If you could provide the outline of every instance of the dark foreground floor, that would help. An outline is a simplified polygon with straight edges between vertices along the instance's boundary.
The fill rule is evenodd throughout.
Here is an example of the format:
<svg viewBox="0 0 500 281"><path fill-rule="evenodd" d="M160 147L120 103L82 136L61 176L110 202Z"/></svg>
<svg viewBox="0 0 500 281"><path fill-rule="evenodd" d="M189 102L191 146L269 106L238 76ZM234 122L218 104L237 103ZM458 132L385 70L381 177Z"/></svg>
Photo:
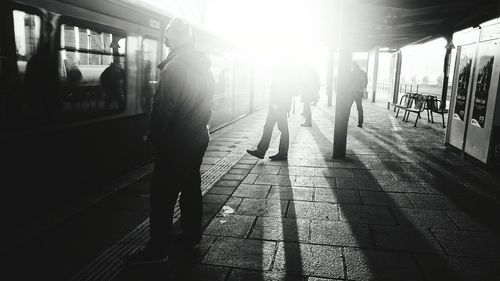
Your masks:
<svg viewBox="0 0 500 281"><path fill-rule="evenodd" d="M365 125L358 129L354 109L349 127L347 160L332 160L333 112L331 108L320 106L313 108L313 128L301 128L302 117L298 113L290 117L291 147L288 162L259 160L244 154L245 149L255 145L263 125L265 110L245 118L214 136L204 161L204 240L199 252L185 252L173 242L170 262L159 266L124 267L119 260L125 253L133 251L147 239L148 186L150 178L145 177L23 247L11 267L22 276L38 274L40 280L187 280L315 280L500 280L500 199L500 182L493 171L486 171L448 151L444 145L444 131L440 123L432 124L423 119L415 129L412 122L405 123L382 105L365 103ZM271 148L277 147L276 137Z"/></svg>

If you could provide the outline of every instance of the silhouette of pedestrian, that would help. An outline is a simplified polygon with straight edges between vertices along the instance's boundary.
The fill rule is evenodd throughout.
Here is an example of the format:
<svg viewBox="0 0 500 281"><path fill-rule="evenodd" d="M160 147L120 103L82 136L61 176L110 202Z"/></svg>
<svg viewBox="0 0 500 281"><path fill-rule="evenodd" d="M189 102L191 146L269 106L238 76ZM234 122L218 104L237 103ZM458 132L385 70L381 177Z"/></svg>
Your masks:
<svg viewBox="0 0 500 281"><path fill-rule="evenodd" d="M123 110L125 106L124 94L125 80L125 72L120 62L119 56L114 55L113 58L113 62L101 73L100 80L102 86L106 95L105 100L104 109L106 110L110 109L110 105L114 102L116 102L119 110Z"/></svg>
<svg viewBox="0 0 500 281"><path fill-rule="evenodd" d="M125 258L126 263L135 265L164 262L168 259L174 209L178 197L180 192L181 225L183 230L181 240L185 246L190 248L197 247L201 241L202 203L200 166L209 141L208 123L212 113L212 99L214 91L214 78L209 68L210 63L207 57L195 48L190 27L179 19L172 19L166 29L165 34L165 42L171 51L167 58L158 66L162 70L158 88L153 98L153 106L150 123L150 139L156 149L156 158L151 187L150 239L143 249Z"/></svg>
<svg viewBox="0 0 500 281"><path fill-rule="evenodd" d="M352 62L350 70L350 75L349 88L351 100L349 104L349 108L351 107L353 102L355 102L357 107L358 115L358 127L362 128L364 115L362 105L362 101L364 94L366 90L367 82L367 73L360 69L359 65L355 62Z"/></svg>
<svg viewBox="0 0 500 281"><path fill-rule="evenodd" d="M309 65L306 65L303 76L303 81L301 93L301 100L303 103L304 108L303 109L303 114L305 118L305 122L301 125L305 127L312 127L312 122L311 103L317 103L319 96L319 91L320 85L319 76L316 70Z"/></svg>
<svg viewBox="0 0 500 281"><path fill-rule="evenodd" d="M246 150L249 154L258 158L263 159L269 147L273 130L276 123L280 132L280 137L279 150L277 154L269 157L272 160L287 160L289 145L289 134L287 118L287 113L289 112L292 100L292 97L300 92L299 86L297 83L298 79L297 70L292 66L284 64L278 64L273 69L271 86L270 91L270 101L268 113L264 127L262 136L256 150Z"/></svg>

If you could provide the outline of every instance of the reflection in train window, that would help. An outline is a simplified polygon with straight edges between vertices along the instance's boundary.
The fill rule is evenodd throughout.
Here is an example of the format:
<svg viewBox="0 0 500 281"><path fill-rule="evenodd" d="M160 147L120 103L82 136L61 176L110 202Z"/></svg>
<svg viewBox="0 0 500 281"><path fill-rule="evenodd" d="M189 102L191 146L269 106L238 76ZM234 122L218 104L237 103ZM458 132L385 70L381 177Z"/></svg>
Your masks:
<svg viewBox="0 0 500 281"><path fill-rule="evenodd" d="M13 12L15 40L17 61L19 73L19 77L21 84L24 84L24 78L26 70L26 66L28 62L37 51L39 46L40 32L41 20L39 16L22 12L24 11L14 10Z"/></svg>
<svg viewBox="0 0 500 281"><path fill-rule="evenodd" d="M210 127L214 128L230 121L234 118L234 107L233 74L233 67L231 61L227 57L213 53L210 53L211 70L215 80L215 91L213 99L213 114L210 123Z"/></svg>
<svg viewBox="0 0 500 281"><path fill-rule="evenodd" d="M62 23L60 30L61 37L59 70L60 84L60 98L62 102L62 112L66 115L81 118L88 118L105 114L116 114L124 111L126 106L126 87L125 56L126 38L123 34L111 33Z"/></svg>
<svg viewBox="0 0 500 281"><path fill-rule="evenodd" d="M158 80L158 73L157 69L158 59L158 41L156 40L145 38L142 43L143 58L142 65L142 73L141 96L140 100L141 104L141 108L143 112L147 113L151 112L152 106L152 98L157 86Z"/></svg>

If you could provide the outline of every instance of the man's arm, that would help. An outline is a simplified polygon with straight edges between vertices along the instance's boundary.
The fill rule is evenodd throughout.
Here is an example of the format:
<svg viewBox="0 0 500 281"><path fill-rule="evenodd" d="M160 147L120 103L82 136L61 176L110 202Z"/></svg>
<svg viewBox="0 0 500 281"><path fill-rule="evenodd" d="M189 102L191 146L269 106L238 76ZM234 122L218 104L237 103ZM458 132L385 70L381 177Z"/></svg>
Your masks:
<svg viewBox="0 0 500 281"><path fill-rule="evenodd" d="M182 87L182 82L181 75L183 75L171 67L167 66L165 70L162 72L157 91L153 98L153 106L150 123L150 140L154 143L158 143L163 136L167 135L167 133L175 111Z"/></svg>

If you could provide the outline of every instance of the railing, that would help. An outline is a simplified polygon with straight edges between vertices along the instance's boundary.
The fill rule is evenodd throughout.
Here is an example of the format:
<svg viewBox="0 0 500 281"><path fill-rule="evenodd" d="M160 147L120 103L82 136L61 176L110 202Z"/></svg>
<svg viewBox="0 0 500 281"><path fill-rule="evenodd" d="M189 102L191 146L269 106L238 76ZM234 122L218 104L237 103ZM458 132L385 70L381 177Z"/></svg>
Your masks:
<svg viewBox="0 0 500 281"><path fill-rule="evenodd" d="M419 84L399 84L399 93L405 93L409 92L418 93L436 96L441 100L442 89L442 85L436 84L437 85ZM390 83L384 82L378 82L377 85L377 92L384 93L388 93L388 94L392 92L392 87ZM451 86L449 84L447 94L447 101L449 101L451 96Z"/></svg>

